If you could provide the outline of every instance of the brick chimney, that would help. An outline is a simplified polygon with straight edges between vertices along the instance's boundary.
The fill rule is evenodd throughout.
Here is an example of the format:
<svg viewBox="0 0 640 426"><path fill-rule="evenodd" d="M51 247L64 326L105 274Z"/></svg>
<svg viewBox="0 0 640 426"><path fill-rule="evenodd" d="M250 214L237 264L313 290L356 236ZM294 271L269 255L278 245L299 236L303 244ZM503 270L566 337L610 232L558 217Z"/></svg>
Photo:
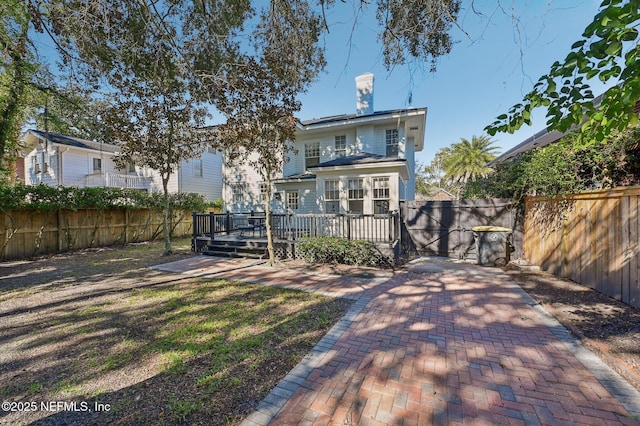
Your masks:
<svg viewBox="0 0 640 426"><path fill-rule="evenodd" d="M370 73L366 73L357 77L356 78L356 90L357 112L358 116L370 114L374 113L373 96L374 74Z"/></svg>

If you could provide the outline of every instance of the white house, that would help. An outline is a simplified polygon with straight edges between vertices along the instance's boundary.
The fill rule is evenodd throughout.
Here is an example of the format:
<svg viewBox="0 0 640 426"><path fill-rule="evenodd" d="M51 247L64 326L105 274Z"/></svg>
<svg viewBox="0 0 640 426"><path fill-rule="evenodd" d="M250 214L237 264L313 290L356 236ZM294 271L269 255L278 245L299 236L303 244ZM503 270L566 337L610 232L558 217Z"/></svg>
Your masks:
<svg viewBox="0 0 640 426"><path fill-rule="evenodd" d="M282 176L274 180L275 196L272 205L274 212L313 213L347 213L380 214L398 210L400 201L415 199L415 153L423 149L427 108L412 108L383 111L373 111L373 74L368 73L356 78L356 113L339 115L299 122L294 143L296 154L289 154ZM224 183L223 197L226 210L232 212L263 211L266 200L266 187L259 174L248 167L223 165Z"/></svg>
<svg viewBox="0 0 640 426"><path fill-rule="evenodd" d="M23 136L23 143L27 150L22 160L24 164L18 167L20 180L29 185L44 184L54 186L131 188L155 192L162 192L162 183L159 173L154 170L131 163L125 170L117 168L113 160L119 149L117 145L109 144L35 130L28 130ZM209 148L199 157L182 162L178 170L169 180L169 191L196 193L203 195L207 200L212 201L220 198L222 194L222 155Z"/></svg>

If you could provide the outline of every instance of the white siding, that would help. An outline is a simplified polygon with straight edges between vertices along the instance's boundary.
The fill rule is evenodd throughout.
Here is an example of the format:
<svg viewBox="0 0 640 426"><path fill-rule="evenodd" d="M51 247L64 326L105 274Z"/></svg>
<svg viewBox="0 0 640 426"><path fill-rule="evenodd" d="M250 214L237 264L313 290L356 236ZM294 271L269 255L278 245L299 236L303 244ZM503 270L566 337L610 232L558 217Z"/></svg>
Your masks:
<svg viewBox="0 0 640 426"><path fill-rule="evenodd" d="M357 127L356 133L355 148L355 152L358 153L365 152L369 153L384 154L381 152L376 152L375 147L375 133L373 125L364 125Z"/></svg>
<svg viewBox="0 0 640 426"><path fill-rule="evenodd" d="M222 154L217 152L212 153L207 150L201 155L202 165L202 173L200 177L197 172L196 162L193 160L183 161L180 166L178 173L178 178L175 183L177 191L189 193L197 193L202 195L209 201L214 201L222 197Z"/></svg>
<svg viewBox="0 0 640 426"><path fill-rule="evenodd" d="M275 212L281 213L285 212L305 214L308 213L317 213L321 211L318 205L318 199L316 195L316 184L315 180L309 180L310 181L280 183L276 185L276 191L280 193L281 201L272 203L272 206ZM286 209L287 194L291 192L298 192L298 210L294 210Z"/></svg>
<svg viewBox="0 0 640 426"><path fill-rule="evenodd" d="M55 149L51 146L45 152L44 147L39 146L31 151L25 158L25 184L32 185L44 184L52 186L57 186L57 157L55 154ZM46 173L43 169L43 152L45 153Z"/></svg>
<svg viewBox="0 0 640 426"><path fill-rule="evenodd" d="M225 163L223 166L223 185L222 196L224 203L225 211L236 212L263 211L264 207L260 201L260 185L262 178L258 171L246 164L234 164L230 165ZM243 199L240 203L233 200L233 193L232 189L235 184L243 184ZM254 154L249 159L249 161L255 161L258 157Z"/></svg>

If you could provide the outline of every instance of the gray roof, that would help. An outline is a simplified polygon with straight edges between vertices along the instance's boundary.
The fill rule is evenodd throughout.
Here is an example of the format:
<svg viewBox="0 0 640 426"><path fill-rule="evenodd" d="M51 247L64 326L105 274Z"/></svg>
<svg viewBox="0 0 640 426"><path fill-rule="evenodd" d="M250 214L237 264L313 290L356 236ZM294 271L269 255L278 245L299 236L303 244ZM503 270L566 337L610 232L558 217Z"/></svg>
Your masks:
<svg viewBox="0 0 640 426"><path fill-rule="evenodd" d="M347 166L365 164L369 164L400 161L405 162L407 160L395 157L388 157L377 154L363 152L349 156L341 157L332 160L317 164L307 168L310 169L315 169L327 167L332 167Z"/></svg>
<svg viewBox="0 0 640 426"><path fill-rule="evenodd" d="M67 146L101 151L113 153L118 152L119 148L115 145L82 139L53 133L48 133L37 130L29 130L27 131L43 140L48 139L49 142Z"/></svg>
<svg viewBox="0 0 640 426"><path fill-rule="evenodd" d="M549 132L548 129L543 129L514 147L500 155L487 164L490 166L507 161L521 154L532 150L536 148L543 147L552 143L556 142L569 132L565 132L553 131Z"/></svg>
<svg viewBox="0 0 640 426"><path fill-rule="evenodd" d="M556 142L569 133L577 129L579 127L574 124L571 128L564 132L554 130L550 131L546 128L536 133L514 147L500 155L487 164L490 166L507 161L521 154ZM598 109L606 93L606 92L599 95L592 100L594 107ZM638 100L636 107L638 106Z"/></svg>
<svg viewBox="0 0 640 426"><path fill-rule="evenodd" d="M279 179L275 179L276 182L297 181L300 180L311 180L316 178L316 175L311 173L299 173L297 174L290 175Z"/></svg>
<svg viewBox="0 0 640 426"><path fill-rule="evenodd" d="M347 121L357 119L380 116L410 112L420 110L417 108L412 108L406 109L399 109L380 111L376 111L370 114L359 115L354 113L350 114L344 114L325 117L315 119L305 120L300 120L300 124L303 126L308 126L320 124L325 124L334 122Z"/></svg>

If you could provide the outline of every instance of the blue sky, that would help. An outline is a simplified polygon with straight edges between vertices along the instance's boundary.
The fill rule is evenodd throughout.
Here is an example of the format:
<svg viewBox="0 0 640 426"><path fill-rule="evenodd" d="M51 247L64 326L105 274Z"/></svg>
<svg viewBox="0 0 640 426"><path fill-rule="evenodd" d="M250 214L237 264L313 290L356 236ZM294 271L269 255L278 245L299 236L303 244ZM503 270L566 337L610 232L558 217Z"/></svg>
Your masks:
<svg viewBox="0 0 640 426"><path fill-rule="evenodd" d="M457 42L449 55L440 59L435 73L428 73L429 66L397 67L389 73L385 69L376 35L378 30L373 6L349 39L353 23L353 2L337 3L327 16L331 31L325 38L328 64L326 71L301 99L303 107L299 114L300 120L355 112L355 77L368 71L375 74L374 97L375 111L408 107L408 93L412 94L412 107L428 107L424 150L417 154L417 160L427 165L439 149L475 135L482 135L484 127L521 100L541 75L546 73L554 61L563 59L598 11L601 0L475 0L475 7L485 15L479 16L468 9L472 0L464 0L459 21L467 34L457 29L453 29L453 37ZM524 127L515 134L497 134L493 139L503 152L545 127L546 120L542 111L533 115L533 125ZM598 81L591 82L596 95L606 89Z"/></svg>
<svg viewBox="0 0 640 426"><path fill-rule="evenodd" d="M378 111L408 107L409 93L412 97L411 107L428 107L424 149L416 155L417 161L428 164L439 149L475 135L482 135L484 127L515 104L531 89L540 76L548 72L552 63L565 57L598 11L601 0L463 0L458 22L464 30L453 28L452 35L456 42L450 54L439 59L436 73L429 73L429 64L414 63L410 66L398 66L389 72L385 69L377 34L380 28L375 16L375 1L369 1L370 5L353 30L354 8L362 3L358 0L335 1L326 16L331 30L324 38L328 66L308 91L300 97L302 108L298 115L302 120L355 112L355 77L366 72L375 73L374 108ZM533 125L524 127L515 134L497 134L493 139L503 152L545 127L544 110L532 114ZM591 80L593 91L597 96L607 88L598 81ZM39 46L54 52L51 42L38 40ZM213 111L210 124L217 124L224 118ZM471 3L482 16L470 10Z"/></svg>

